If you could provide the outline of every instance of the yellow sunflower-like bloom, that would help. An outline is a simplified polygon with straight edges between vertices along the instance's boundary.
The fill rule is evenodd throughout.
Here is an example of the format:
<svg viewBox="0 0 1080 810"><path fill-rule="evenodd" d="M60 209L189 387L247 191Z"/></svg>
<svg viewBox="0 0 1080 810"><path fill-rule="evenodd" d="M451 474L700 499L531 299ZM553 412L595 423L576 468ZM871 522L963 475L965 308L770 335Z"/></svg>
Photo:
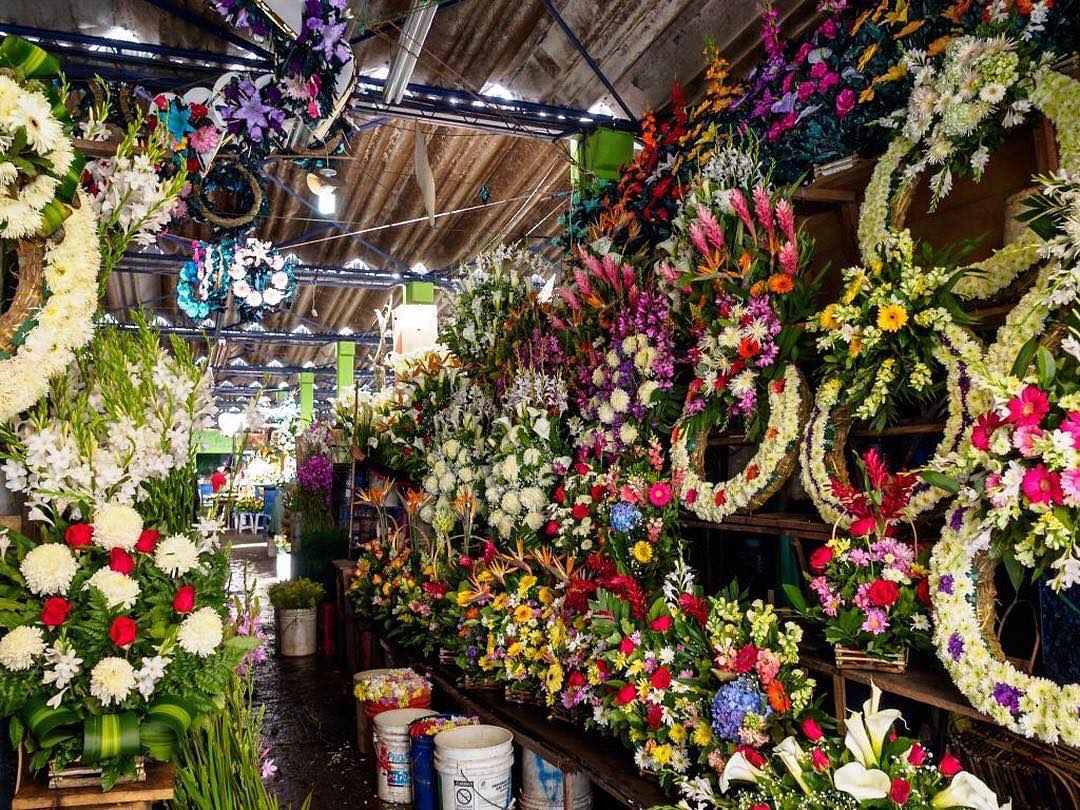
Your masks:
<svg viewBox="0 0 1080 810"><path fill-rule="evenodd" d="M901 306L892 304L879 308L877 319L877 326L883 330L889 332L896 332L904 326L908 320L908 315L905 309Z"/></svg>

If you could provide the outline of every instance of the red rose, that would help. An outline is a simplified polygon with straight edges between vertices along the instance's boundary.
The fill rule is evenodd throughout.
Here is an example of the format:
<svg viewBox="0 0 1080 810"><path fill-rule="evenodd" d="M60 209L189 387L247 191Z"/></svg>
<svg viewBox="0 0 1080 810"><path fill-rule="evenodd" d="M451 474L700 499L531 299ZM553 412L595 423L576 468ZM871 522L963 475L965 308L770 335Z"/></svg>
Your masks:
<svg viewBox="0 0 1080 810"><path fill-rule="evenodd" d="M80 523L69 526L65 532L65 541L69 547L74 549L86 547L91 544L93 535L93 527L85 523Z"/></svg>
<svg viewBox="0 0 1080 810"><path fill-rule="evenodd" d="M577 474L582 476L586 475L589 471L588 465L580 461L575 464L575 470Z"/></svg>
<svg viewBox="0 0 1080 810"><path fill-rule="evenodd" d="M660 632L666 632L671 628L673 621L672 617L669 615L662 615L651 622L650 626L653 631Z"/></svg>
<svg viewBox="0 0 1080 810"><path fill-rule="evenodd" d="M925 761L926 757L926 752L918 742L914 743L909 751L907 758L910 764L917 767L922 765Z"/></svg>
<svg viewBox="0 0 1080 810"><path fill-rule="evenodd" d="M605 487L599 484L595 484L590 487L590 496L593 503L597 503L603 498L605 491Z"/></svg>
<svg viewBox="0 0 1080 810"><path fill-rule="evenodd" d="M898 805L902 805L906 803L911 791L911 786L908 781L900 778L893 778L889 798Z"/></svg>
<svg viewBox="0 0 1080 810"><path fill-rule="evenodd" d="M963 766L955 756L946 751L939 764L939 769L941 773L947 777L952 777L964 770Z"/></svg>
<svg viewBox="0 0 1080 810"><path fill-rule="evenodd" d="M812 751L811 758L814 769L822 773L830 768L830 761L828 755L821 749L815 747Z"/></svg>
<svg viewBox="0 0 1080 810"><path fill-rule="evenodd" d="M157 544L160 539L160 534L157 530L151 529L144 529L141 533L135 547L136 550L142 553L152 553L155 549Z"/></svg>
<svg viewBox="0 0 1080 810"><path fill-rule="evenodd" d="M819 574L823 572L825 568L832 560L834 555L832 549L827 546L820 546L811 553L809 560L809 566L814 573Z"/></svg>
<svg viewBox="0 0 1080 810"><path fill-rule="evenodd" d="M931 605L931 599L928 578L924 578L919 581L917 587L916 594L918 601L926 605Z"/></svg>
<svg viewBox="0 0 1080 810"><path fill-rule="evenodd" d="M812 742L816 742L823 738L823 733L818 723L812 718L808 717L801 722L801 729L805 736Z"/></svg>
<svg viewBox="0 0 1080 810"><path fill-rule="evenodd" d="M554 501L562 505L565 501L566 496L564 487L560 485L554 490L553 497Z"/></svg>
<svg viewBox="0 0 1080 810"><path fill-rule="evenodd" d="M625 655L631 655L635 649L635 645L632 639L625 637L621 641L619 647L619 652Z"/></svg>
<svg viewBox="0 0 1080 810"><path fill-rule="evenodd" d="M579 521L584 519L589 513L589 508L587 504L579 503L572 508L572 515L574 519Z"/></svg>
<svg viewBox="0 0 1080 810"><path fill-rule="evenodd" d="M114 571L125 575L129 575L134 571L135 563L130 554L123 549L115 546L110 552L110 569Z"/></svg>
<svg viewBox="0 0 1080 810"><path fill-rule="evenodd" d="M662 715L663 710L661 706L657 704L650 704L647 710L646 718L646 722L650 729L657 731L661 726L663 722Z"/></svg>
<svg viewBox="0 0 1080 810"><path fill-rule="evenodd" d="M586 677L581 671L573 671L568 678L568 684L570 687L577 688L584 686L586 683Z"/></svg>
<svg viewBox="0 0 1080 810"><path fill-rule="evenodd" d="M671 686L672 678L670 671L661 665L654 672L651 677L650 682L653 687L662 690L666 690Z"/></svg>
<svg viewBox="0 0 1080 810"><path fill-rule="evenodd" d="M56 627L62 625L66 620L74 604L61 597L52 597L45 600L41 614L41 619L42 623L49 627Z"/></svg>
<svg viewBox="0 0 1080 810"><path fill-rule="evenodd" d="M886 608L890 607L897 602L899 595L899 590L897 585L893 582L887 580L879 579L871 584L868 593L869 600L876 606Z"/></svg>
<svg viewBox="0 0 1080 810"><path fill-rule="evenodd" d="M627 683L617 691L615 702L618 705L626 705L636 700L637 694L636 686L632 683Z"/></svg>
<svg viewBox="0 0 1080 810"><path fill-rule="evenodd" d="M756 663L758 655L758 650L753 644L747 644L738 650L733 665L734 672L741 674L746 673L752 670Z"/></svg>
<svg viewBox="0 0 1080 810"><path fill-rule="evenodd" d="M173 608L175 612L183 614L191 612L194 608L195 596L195 590L193 586L189 585L184 585L177 589L173 602Z"/></svg>
<svg viewBox="0 0 1080 810"><path fill-rule="evenodd" d="M112 624L109 631L109 637L113 644L119 647L125 647L131 644L136 640L137 630L135 621L125 616L119 616L113 620Z"/></svg>
<svg viewBox="0 0 1080 810"><path fill-rule="evenodd" d="M762 768L766 763L766 757L760 752L751 746L745 745L736 746L736 753L742 753L745 759L755 768Z"/></svg>

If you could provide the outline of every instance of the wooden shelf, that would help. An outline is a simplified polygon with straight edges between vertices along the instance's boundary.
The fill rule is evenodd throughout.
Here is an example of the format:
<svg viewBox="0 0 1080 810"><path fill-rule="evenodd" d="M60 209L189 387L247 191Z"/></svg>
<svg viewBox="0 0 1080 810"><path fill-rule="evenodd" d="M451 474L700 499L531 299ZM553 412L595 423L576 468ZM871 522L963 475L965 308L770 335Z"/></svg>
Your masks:
<svg viewBox="0 0 1080 810"><path fill-rule="evenodd" d="M13 810L35 810L49 808L111 808L119 810L148 810L156 802L174 799L175 766L170 763L148 762L146 766L146 778L145 782L119 784L106 794L99 787L73 788L51 790L46 786L44 773L37 780L26 776L11 805Z"/></svg>
<svg viewBox="0 0 1080 810"><path fill-rule="evenodd" d="M823 675L833 680L837 722L842 726L845 715L846 691L844 682L849 681L866 685L875 684L883 691L958 715L993 724L992 719L973 708L944 672L935 670L909 669L902 673L892 673L852 669L840 669L832 662L811 655L803 655L800 662L810 673Z"/></svg>
<svg viewBox="0 0 1080 810"><path fill-rule="evenodd" d="M817 539L828 540L832 535L832 527L819 520L800 513L770 512L766 513L742 514L731 515L719 523L704 521L684 514L680 522L684 526L720 531L739 532L756 532L766 534L789 534L804 539Z"/></svg>

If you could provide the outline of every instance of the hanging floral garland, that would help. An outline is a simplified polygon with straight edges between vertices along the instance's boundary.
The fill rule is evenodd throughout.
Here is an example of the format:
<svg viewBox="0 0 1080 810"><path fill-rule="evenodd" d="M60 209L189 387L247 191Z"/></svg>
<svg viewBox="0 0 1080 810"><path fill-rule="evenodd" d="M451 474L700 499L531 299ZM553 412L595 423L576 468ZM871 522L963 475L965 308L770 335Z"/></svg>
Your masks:
<svg viewBox="0 0 1080 810"><path fill-rule="evenodd" d="M717 521L738 510L754 510L772 495L794 469L796 443L810 403L804 379L791 364L811 308L812 286L803 273L812 252L812 241L796 227L795 216L787 190L770 190L767 173L757 157L755 142L732 141L715 150L689 188L672 225L672 238L662 245L670 257L658 265L659 282L692 338L688 354L694 373L672 441L673 474L680 482L686 506L704 520ZM743 422L749 440L762 439L751 462L729 481L712 483L704 479L704 453L710 431L727 427L734 419Z"/></svg>
<svg viewBox="0 0 1080 810"><path fill-rule="evenodd" d="M212 314L226 310L230 295L243 322L257 321L269 314L289 306L296 294L295 257L282 255L271 243L250 238L242 242L227 240L216 243L193 242L193 258L182 267L177 290L178 305L192 320L201 320Z"/></svg>
<svg viewBox="0 0 1080 810"><path fill-rule="evenodd" d="M845 289L840 301L821 310L809 328L818 333L817 344L825 359L826 376L817 393L800 448L801 481L824 520L846 527L851 519L833 493L831 479L850 482L844 453L847 435L853 421L867 421L880 430L895 416L895 403L903 397L922 403L934 394L934 367L944 367L950 412L935 456L942 456L958 449L979 405L972 401L970 366L982 359L982 346L958 322L959 311L950 293L956 272L942 267L921 268L914 261L915 244L907 231L891 232L879 247L871 271L858 267L845 271ZM913 490L905 515L909 520L934 507L943 496L943 492L923 482Z"/></svg>
<svg viewBox="0 0 1080 810"><path fill-rule="evenodd" d="M1048 69L1049 55L1034 61L1020 59L1013 46L999 38L964 37L950 43L940 70L924 60L910 66L919 76L908 108L897 113L902 132L882 155L867 186L859 220L858 239L864 262L872 261L877 246L887 235L890 222L902 222L919 176L929 165L942 166L931 182L935 202L949 191L958 154L968 154L967 171L978 181L989 158L989 147L982 141L988 131L1019 125L1032 107L1043 113L1055 126L1061 166L1070 169L1080 169L1080 82ZM957 295L965 300L982 300L1005 288L1040 259L1037 236L1024 228L1011 243L993 252L987 259L972 263L954 288ZM935 101L954 91L955 75L963 69L974 74L977 81L965 88L966 100L956 103L936 120ZM957 127L971 133L963 138L949 136ZM962 128L955 120L959 117L966 121ZM899 173L899 188L892 194Z"/></svg>

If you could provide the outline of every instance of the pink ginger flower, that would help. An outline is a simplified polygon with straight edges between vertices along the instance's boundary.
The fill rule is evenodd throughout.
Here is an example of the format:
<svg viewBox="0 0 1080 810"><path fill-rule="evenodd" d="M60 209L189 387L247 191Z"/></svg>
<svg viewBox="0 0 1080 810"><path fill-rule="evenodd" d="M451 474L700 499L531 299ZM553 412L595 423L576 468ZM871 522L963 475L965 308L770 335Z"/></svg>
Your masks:
<svg viewBox="0 0 1080 810"><path fill-rule="evenodd" d="M659 264L658 270L662 278L669 283L674 284L678 278L678 274L670 263L666 261L664 261Z"/></svg>
<svg viewBox="0 0 1080 810"><path fill-rule="evenodd" d="M566 303L572 311L580 311L581 307L576 297L571 289L564 287L560 287L558 291L560 296Z"/></svg>
<svg viewBox="0 0 1080 810"><path fill-rule="evenodd" d="M740 190L734 188L729 195L729 203L750 232L752 237L756 239L756 228L753 219L750 214L749 208L746 199Z"/></svg>
<svg viewBox="0 0 1080 810"><path fill-rule="evenodd" d="M789 241L781 248L780 255L780 262L782 270L789 276L794 276L798 268L798 251L794 242Z"/></svg>
<svg viewBox="0 0 1080 810"><path fill-rule="evenodd" d="M708 242L713 248L718 250L723 248L725 243L723 230L719 223L711 211L707 208L703 206L699 206L697 213L698 220Z"/></svg>
<svg viewBox="0 0 1080 810"><path fill-rule="evenodd" d="M795 220L795 216L793 208L789 200L785 199L781 199L776 203L775 210L775 214L781 230L789 242L796 242Z"/></svg>
<svg viewBox="0 0 1080 810"><path fill-rule="evenodd" d="M691 224L689 229L692 242L699 253L706 256L710 253L708 244L703 227L698 221Z"/></svg>
<svg viewBox="0 0 1080 810"><path fill-rule="evenodd" d="M772 203L768 193L762 186L758 186L753 190L752 194L756 216L763 226L771 239L774 233Z"/></svg>
<svg viewBox="0 0 1080 810"><path fill-rule="evenodd" d="M575 283L581 295L586 296L591 295L591 288L588 276L584 272L577 268L574 273Z"/></svg>
<svg viewBox="0 0 1080 810"><path fill-rule="evenodd" d="M1041 461L1026 472L1022 481L1021 487L1024 494L1031 504L1044 505L1050 504L1061 505L1063 497L1060 478L1059 474L1048 469Z"/></svg>

